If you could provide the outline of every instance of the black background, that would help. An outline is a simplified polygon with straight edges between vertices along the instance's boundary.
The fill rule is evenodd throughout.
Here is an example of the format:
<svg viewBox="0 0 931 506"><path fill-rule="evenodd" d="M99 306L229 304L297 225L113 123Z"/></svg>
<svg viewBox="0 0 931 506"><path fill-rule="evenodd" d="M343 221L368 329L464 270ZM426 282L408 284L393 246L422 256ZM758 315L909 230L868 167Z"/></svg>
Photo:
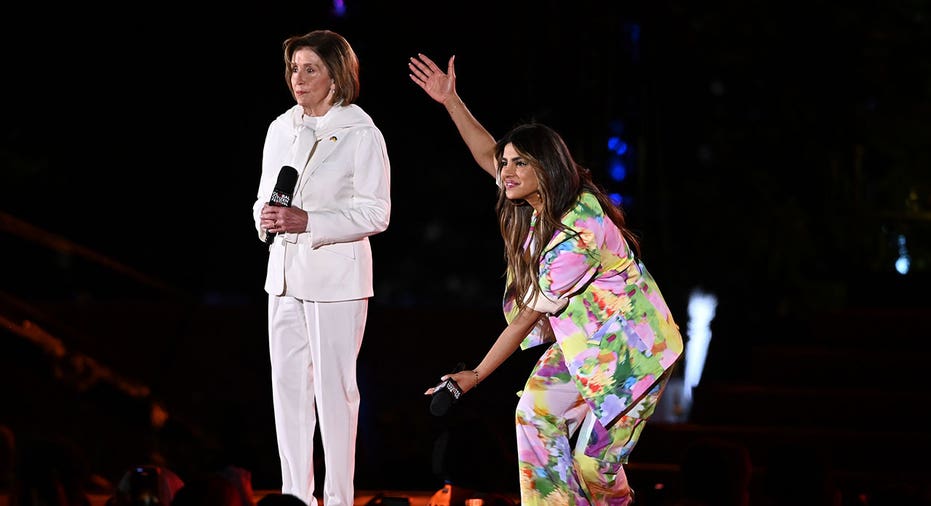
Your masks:
<svg viewBox="0 0 931 506"><path fill-rule="evenodd" d="M540 120L561 132L577 157L609 190L624 193L630 223L642 239L644 258L683 324L689 293L696 287L719 295L721 329L711 353L726 357L769 330L766 324L851 306L927 306L930 193L929 3L916 1L872 2L346 2L346 14L337 15L331 2L193 5L147 3L118 8L30 5L2 20L3 116L0 122L0 211L4 216L2 289L11 306L26 307L73 352L87 354L132 381L141 382L190 431L189 438L252 470L259 489L277 487L264 328L264 246L256 239L251 213L259 177L262 142L268 123L293 103L284 80L280 43L288 36L326 27L341 32L352 43L361 61L362 105L386 137L392 168L392 211L390 229L374 238L376 293L361 359L363 404L359 487L434 487L429 448L436 425L419 393L460 359L476 360L504 325L498 310L504 261L494 213L495 191L492 180L474 166L447 114L408 79L407 59L421 51L442 64L455 53L460 95L494 135L521 121ZM502 452L508 452L512 392L534 359L524 353L487 388L477 424L502 437ZM627 180L615 183L607 176L607 138L618 124L629 146ZM894 270L900 233L906 235L913 268L905 277ZM196 443L167 462L177 468L194 467ZM92 457L112 465L148 458L126 450L119 458ZM9 423L30 425L29 412ZM162 433L165 455L171 437ZM737 374L725 368L709 374Z"/></svg>

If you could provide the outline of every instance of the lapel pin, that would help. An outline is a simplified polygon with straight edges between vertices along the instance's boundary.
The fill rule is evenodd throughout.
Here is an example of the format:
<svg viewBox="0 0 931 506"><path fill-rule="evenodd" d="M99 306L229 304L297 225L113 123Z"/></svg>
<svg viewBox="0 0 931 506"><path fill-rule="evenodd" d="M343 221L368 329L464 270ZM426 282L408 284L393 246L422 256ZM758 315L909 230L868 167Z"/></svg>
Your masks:
<svg viewBox="0 0 931 506"><path fill-rule="evenodd" d="M332 136L328 139L332 142L333 142L337 141L337 137L336 136Z"/></svg>

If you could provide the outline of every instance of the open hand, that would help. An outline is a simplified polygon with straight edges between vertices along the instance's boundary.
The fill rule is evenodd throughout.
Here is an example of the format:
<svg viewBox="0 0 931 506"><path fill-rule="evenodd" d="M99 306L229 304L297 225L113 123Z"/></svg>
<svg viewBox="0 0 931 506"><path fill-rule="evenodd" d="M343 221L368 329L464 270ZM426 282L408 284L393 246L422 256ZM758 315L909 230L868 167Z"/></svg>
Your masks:
<svg viewBox="0 0 931 506"><path fill-rule="evenodd" d="M432 98L441 103L445 103L448 98L456 93L455 83L456 79L455 73L454 62L455 56L451 56L448 63L448 69L445 73L429 58L422 54L418 53L417 57L410 58L409 66L410 72L410 78L417 84Z"/></svg>

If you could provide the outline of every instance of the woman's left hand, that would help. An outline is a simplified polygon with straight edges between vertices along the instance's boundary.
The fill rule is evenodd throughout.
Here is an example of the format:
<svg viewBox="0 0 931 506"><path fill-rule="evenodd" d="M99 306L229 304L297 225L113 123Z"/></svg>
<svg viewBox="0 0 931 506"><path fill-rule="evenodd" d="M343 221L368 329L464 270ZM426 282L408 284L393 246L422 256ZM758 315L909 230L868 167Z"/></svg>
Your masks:
<svg viewBox="0 0 931 506"><path fill-rule="evenodd" d="M261 224L268 232L279 233L298 233L307 231L308 216L306 212L300 208L272 206L266 204L262 209L260 218Z"/></svg>

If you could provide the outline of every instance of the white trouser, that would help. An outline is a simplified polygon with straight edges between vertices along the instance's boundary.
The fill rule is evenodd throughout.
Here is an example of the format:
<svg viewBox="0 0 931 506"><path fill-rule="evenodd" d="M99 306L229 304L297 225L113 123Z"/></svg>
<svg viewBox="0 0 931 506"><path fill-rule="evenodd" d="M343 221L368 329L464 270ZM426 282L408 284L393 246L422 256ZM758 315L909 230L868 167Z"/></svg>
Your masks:
<svg viewBox="0 0 931 506"><path fill-rule="evenodd" d="M269 338L275 423L282 473L282 492L297 496L311 506L315 506L313 453L315 425L319 416L325 468L324 500L325 506L352 506L354 501L354 465L360 396L357 384L356 363L362 341L367 314L368 299L334 302L313 302L286 296L269 296Z"/></svg>

